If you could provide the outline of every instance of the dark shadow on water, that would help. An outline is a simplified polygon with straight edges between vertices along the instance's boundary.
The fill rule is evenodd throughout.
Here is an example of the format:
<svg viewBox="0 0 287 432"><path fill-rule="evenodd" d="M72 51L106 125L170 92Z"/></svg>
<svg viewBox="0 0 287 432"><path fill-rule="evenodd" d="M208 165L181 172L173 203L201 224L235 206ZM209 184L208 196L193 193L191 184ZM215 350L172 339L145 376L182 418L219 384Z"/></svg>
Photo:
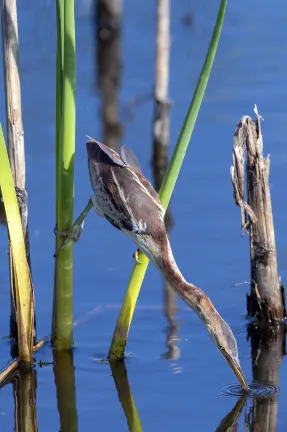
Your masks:
<svg viewBox="0 0 287 432"><path fill-rule="evenodd" d="M53 362L54 364L53 369L57 395L57 403L60 419L60 432L78 432L78 417L76 403L75 370L73 360L73 351L70 350L60 351L53 350Z"/></svg>
<svg viewBox="0 0 287 432"><path fill-rule="evenodd" d="M285 325L281 325L275 328L271 329L264 332L259 330L252 326L248 327L248 336L251 342L252 366L253 381L262 385L270 385L277 388L279 385L279 371L282 360L286 353L286 329ZM266 396L260 396L253 399L253 402L246 417L245 428L252 432L265 432L276 431L277 416L278 408L278 391L273 394Z"/></svg>
<svg viewBox="0 0 287 432"><path fill-rule="evenodd" d="M36 404L37 373L35 369L29 370L20 368L15 376L12 380L15 409L14 408L15 426L15 432L34 432L38 431Z"/></svg>
<svg viewBox="0 0 287 432"><path fill-rule="evenodd" d="M124 361L118 361L110 363L112 374L115 384L120 402L121 404L127 420L128 427L131 432L140 432L143 430L139 416L132 394L128 379L126 367Z"/></svg>

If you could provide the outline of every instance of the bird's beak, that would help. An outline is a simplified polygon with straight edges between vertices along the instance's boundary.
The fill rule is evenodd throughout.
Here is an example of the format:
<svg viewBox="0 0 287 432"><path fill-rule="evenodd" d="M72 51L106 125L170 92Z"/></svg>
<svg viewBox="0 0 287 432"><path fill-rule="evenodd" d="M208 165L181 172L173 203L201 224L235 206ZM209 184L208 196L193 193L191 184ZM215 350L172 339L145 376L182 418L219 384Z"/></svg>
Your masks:
<svg viewBox="0 0 287 432"><path fill-rule="evenodd" d="M245 378L242 370L239 363L238 359L231 356L226 353L224 353L224 355L228 363L231 367L238 379L240 383L245 391L249 391L249 388L247 382Z"/></svg>

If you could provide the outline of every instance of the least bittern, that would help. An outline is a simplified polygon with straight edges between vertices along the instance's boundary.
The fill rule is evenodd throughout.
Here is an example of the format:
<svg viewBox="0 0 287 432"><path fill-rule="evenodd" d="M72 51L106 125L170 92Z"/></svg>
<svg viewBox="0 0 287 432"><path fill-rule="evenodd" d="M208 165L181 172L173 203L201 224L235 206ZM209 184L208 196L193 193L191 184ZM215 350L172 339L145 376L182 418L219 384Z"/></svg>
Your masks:
<svg viewBox="0 0 287 432"><path fill-rule="evenodd" d="M87 148L90 179L94 194L87 206L69 232L60 234L72 239L77 240L81 232L82 222L93 205L98 215L105 218L115 227L131 238L134 242L150 259L175 291L192 309L200 318L204 324L212 340L219 349L236 375L244 389L248 391L248 385L240 366L236 340L229 326L222 318L215 308L208 296L199 288L185 280L175 261L168 238L164 221L164 211L157 193L142 172L136 157L130 149L124 146L121 149L121 155L94 139L89 139L86 144Z"/></svg>

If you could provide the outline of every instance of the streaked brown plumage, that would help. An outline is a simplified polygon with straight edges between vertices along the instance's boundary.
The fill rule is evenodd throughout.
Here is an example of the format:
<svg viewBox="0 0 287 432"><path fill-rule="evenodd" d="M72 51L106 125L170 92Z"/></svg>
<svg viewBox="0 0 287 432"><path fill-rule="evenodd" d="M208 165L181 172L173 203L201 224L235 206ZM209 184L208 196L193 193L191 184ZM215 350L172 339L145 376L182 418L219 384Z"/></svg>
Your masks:
<svg viewBox="0 0 287 432"><path fill-rule="evenodd" d="M92 199L96 211L101 217L105 217L110 223L130 237L136 244L149 258L159 270L179 296L194 310L204 323L212 339L226 359L238 378L244 389L249 389L241 369L238 358L237 343L229 326L221 317L206 294L199 288L185 280L175 261L166 232L164 221L164 210L160 202L158 195L150 183L142 173L138 162L131 150L126 147L122 147L120 155L95 139L90 139L87 143L88 163L91 183L95 194Z"/></svg>

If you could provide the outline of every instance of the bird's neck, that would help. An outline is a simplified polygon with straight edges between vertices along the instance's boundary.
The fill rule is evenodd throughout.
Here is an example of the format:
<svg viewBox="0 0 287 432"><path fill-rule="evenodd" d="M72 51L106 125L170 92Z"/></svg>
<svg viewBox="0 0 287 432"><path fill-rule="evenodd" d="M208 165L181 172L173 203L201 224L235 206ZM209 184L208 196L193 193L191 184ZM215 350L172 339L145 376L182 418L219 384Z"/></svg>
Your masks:
<svg viewBox="0 0 287 432"><path fill-rule="evenodd" d="M162 253L159 255L153 257L153 261L172 288L199 316L205 324L209 324L209 319L213 312L217 314L217 312L207 295L199 288L192 284L187 282L180 271L175 260L167 237L166 242L161 249Z"/></svg>

